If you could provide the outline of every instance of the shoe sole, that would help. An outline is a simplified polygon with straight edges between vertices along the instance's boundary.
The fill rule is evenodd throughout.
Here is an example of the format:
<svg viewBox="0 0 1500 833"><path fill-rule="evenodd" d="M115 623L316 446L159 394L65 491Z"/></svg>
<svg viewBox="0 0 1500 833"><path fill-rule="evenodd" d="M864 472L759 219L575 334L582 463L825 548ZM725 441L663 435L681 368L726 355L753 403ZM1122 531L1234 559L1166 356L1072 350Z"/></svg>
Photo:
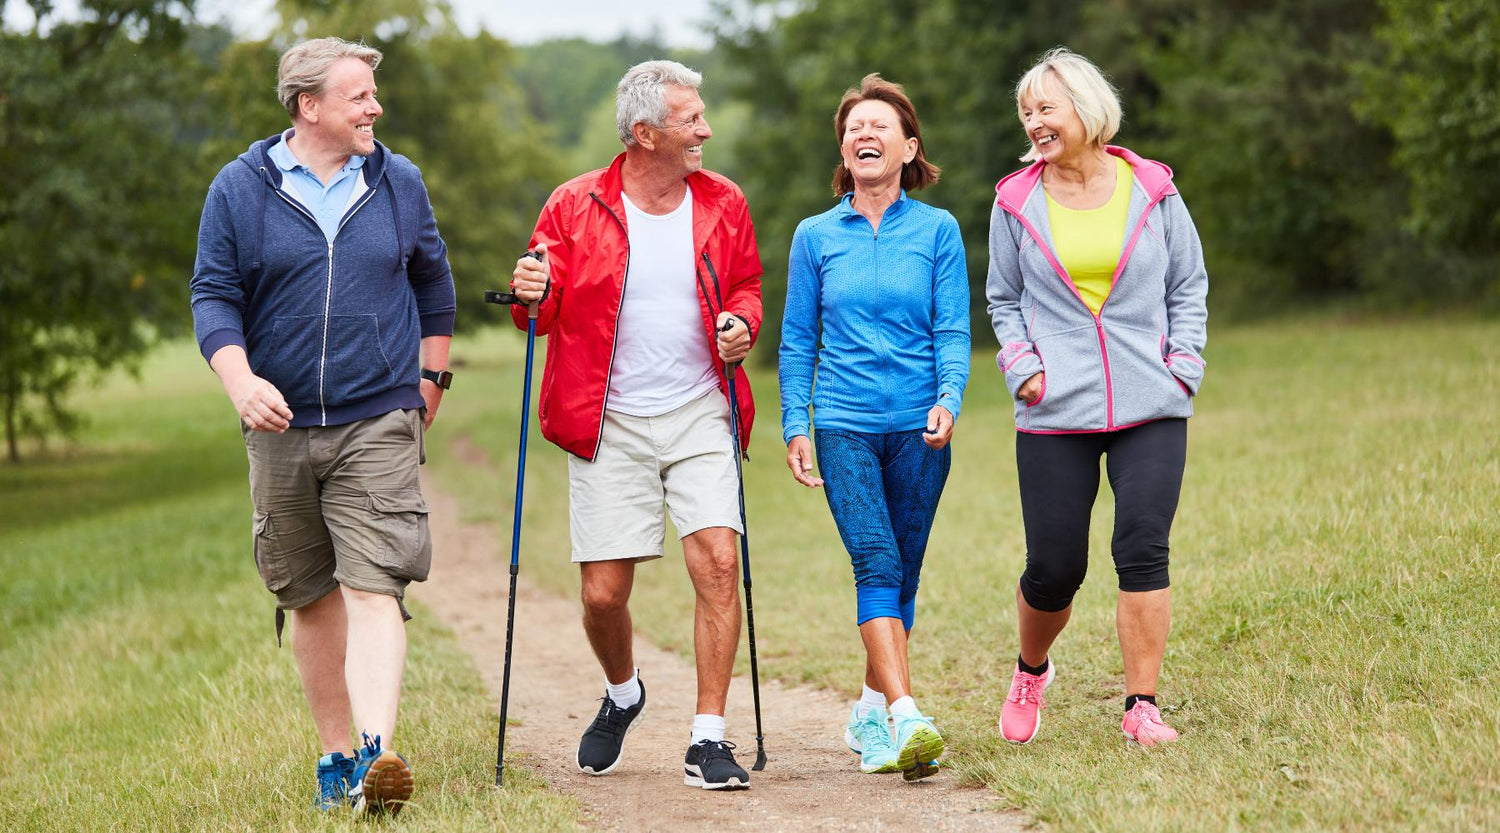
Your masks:
<svg viewBox="0 0 1500 833"><path fill-rule="evenodd" d="M1033 741L1039 732L1042 721L1041 714L1042 708L1038 708L1036 723L1029 737L1024 740L1015 740L1004 736L1003 718L999 725L999 728L1003 739L1010 743L1021 745L1026 745ZM1051 684L1055 676L1056 664L1050 664L1045 678L1042 690L1043 694Z"/></svg>
<svg viewBox="0 0 1500 833"><path fill-rule="evenodd" d="M1175 743L1178 738L1154 740L1150 743L1143 743L1122 728L1122 733L1127 743L1127 746L1134 746L1142 748L1153 748L1154 746Z"/></svg>
<svg viewBox="0 0 1500 833"><path fill-rule="evenodd" d="M897 760L893 760L888 763L877 766L873 768L862 762L860 766L861 772L867 774L886 774L901 771Z"/></svg>
<svg viewBox="0 0 1500 833"><path fill-rule="evenodd" d="M945 741L935 729L925 726L915 729L903 745L898 756L898 766L906 780L917 780L935 774L938 768L930 764L939 759L945 750Z"/></svg>
<svg viewBox="0 0 1500 833"><path fill-rule="evenodd" d="M617 768L623 758L624 738L628 736L641 721L644 715L644 705L634 719L627 725L624 736L622 736L620 753L609 766L601 770L595 770L587 768L578 761L575 753L575 764L581 773L597 777L607 775Z"/></svg>
<svg viewBox="0 0 1500 833"><path fill-rule="evenodd" d="M369 767L361 781L361 793L354 807L356 815L388 813L392 817L396 816L410 799L414 791L414 777L409 765L394 752L384 751Z"/></svg>
<svg viewBox="0 0 1500 833"><path fill-rule="evenodd" d="M733 790L748 789L750 786L747 780L743 782L737 778L731 778L725 782L716 784L707 782L702 778L701 773L695 773L685 764L684 773L684 785L692 787L696 787L706 790Z"/></svg>

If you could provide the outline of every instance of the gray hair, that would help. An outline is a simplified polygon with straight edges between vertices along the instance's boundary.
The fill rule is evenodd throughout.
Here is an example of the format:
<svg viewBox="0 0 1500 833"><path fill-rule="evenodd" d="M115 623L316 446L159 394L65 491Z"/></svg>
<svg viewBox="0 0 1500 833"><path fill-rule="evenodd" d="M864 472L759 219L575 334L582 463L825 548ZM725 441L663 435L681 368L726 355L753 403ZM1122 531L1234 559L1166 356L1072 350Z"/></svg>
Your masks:
<svg viewBox="0 0 1500 833"><path fill-rule="evenodd" d="M1056 80L1072 104L1084 127L1087 141L1101 147L1109 142L1118 132L1122 119L1122 111L1117 91L1091 61L1064 47L1057 47L1047 52L1019 81L1015 90L1018 115L1024 123L1023 100L1042 98L1044 82L1049 75ZM1020 160L1031 163L1041 157L1035 146L1028 142L1028 151Z"/></svg>
<svg viewBox="0 0 1500 833"><path fill-rule="evenodd" d="M656 60L640 63L630 68L617 85L616 121L619 138L628 147L637 144L632 132L634 124L643 123L656 127L664 127L667 116L666 88L670 86L686 87L696 90L703 84L701 74L677 62L668 60Z"/></svg>
<svg viewBox="0 0 1500 833"><path fill-rule="evenodd" d="M336 37L325 37L300 43L290 48L281 56L278 67L277 96L293 120L297 119L300 110L299 99L303 93L317 96L323 93L331 66L344 58L355 58L368 64L372 70L378 68L383 56L379 50L360 43L349 42Z"/></svg>

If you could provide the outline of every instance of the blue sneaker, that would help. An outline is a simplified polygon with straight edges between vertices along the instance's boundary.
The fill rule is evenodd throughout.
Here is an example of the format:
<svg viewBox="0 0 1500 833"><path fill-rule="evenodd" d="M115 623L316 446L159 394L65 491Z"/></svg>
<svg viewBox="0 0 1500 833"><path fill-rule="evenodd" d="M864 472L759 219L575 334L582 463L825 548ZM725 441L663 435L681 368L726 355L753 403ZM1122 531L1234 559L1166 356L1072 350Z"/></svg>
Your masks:
<svg viewBox="0 0 1500 833"><path fill-rule="evenodd" d="M939 768L938 760L945 750L945 742L929 717L919 714L906 717L896 716L896 744L899 749L897 764L905 780L912 781L928 777L936 773Z"/></svg>
<svg viewBox="0 0 1500 833"><path fill-rule="evenodd" d="M348 803L348 794L352 785L356 764L355 760L345 756L340 752L332 752L319 759L316 769L318 792L314 802L314 807L322 811L329 811L338 806L342 806Z"/></svg>
<svg viewBox="0 0 1500 833"><path fill-rule="evenodd" d="M861 771L865 773L889 773L899 771L897 749L890 731L888 713L882 708L870 708L863 718L857 718L857 708L851 715L851 725L846 730L846 742L852 739L859 744L858 750L861 754Z"/></svg>
<svg viewBox="0 0 1500 833"><path fill-rule="evenodd" d="M393 751L381 749L381 739L378 735L372 740L368 734L363 734L364 745L358 750L349 795L357 815L389 813L394 818L410 798L414 790L414 779L411 769L403 757Z"/></svg>

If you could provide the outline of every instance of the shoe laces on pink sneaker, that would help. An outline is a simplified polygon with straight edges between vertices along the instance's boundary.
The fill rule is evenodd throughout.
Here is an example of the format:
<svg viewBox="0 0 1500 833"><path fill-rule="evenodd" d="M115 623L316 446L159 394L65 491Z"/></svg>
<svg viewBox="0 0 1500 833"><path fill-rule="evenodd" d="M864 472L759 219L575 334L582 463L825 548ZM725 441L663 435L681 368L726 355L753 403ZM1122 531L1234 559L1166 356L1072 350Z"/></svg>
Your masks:
<svg viewBox="0 0 1500 833"><path fill-rule="evenodd" d="M1177 740L1178 734L1175 729L1163 722L1158 706L1144 700L1138 700L1122 720L1122 730L1127 738L1145 747Z"/></svg>
<svg viewBox="0 0 1500 833"><path fill-rule="evenodd" d="M1042 675L1029 674L1017 667L1006 700L1003 705L1000 726L1004 739L1016 743L1028 743L1036 736L1040 726L1040 711L1046 704L1043 693L1053 678L1055 667L1049 664L1048 670Z"/></svg>

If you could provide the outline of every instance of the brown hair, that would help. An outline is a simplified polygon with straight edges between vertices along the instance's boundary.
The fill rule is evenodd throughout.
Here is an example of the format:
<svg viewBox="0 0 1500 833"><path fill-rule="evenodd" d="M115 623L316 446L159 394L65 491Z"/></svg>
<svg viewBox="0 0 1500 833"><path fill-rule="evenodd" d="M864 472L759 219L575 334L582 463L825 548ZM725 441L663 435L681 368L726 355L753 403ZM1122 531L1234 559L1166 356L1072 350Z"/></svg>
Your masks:
<svg viewBox="0 0 1500 833"><path fill-rule="evenodd" d="M882 79L878 73L871 73L864 77L859 88L850 88L845 92L834 118L836 137L841 144L850 111L859 103L869 100L877 100L889 104L898 115L904 137L918 139L917 151L913 159L902 166L900 186L907 191L916 191L936 183L939 179L941 169L927 160L920 132L920 123L914 106L906 95L901 85ZM841 197L855 190L853 176L841 160L835 171L832 185L835 197Z"/></svg>

